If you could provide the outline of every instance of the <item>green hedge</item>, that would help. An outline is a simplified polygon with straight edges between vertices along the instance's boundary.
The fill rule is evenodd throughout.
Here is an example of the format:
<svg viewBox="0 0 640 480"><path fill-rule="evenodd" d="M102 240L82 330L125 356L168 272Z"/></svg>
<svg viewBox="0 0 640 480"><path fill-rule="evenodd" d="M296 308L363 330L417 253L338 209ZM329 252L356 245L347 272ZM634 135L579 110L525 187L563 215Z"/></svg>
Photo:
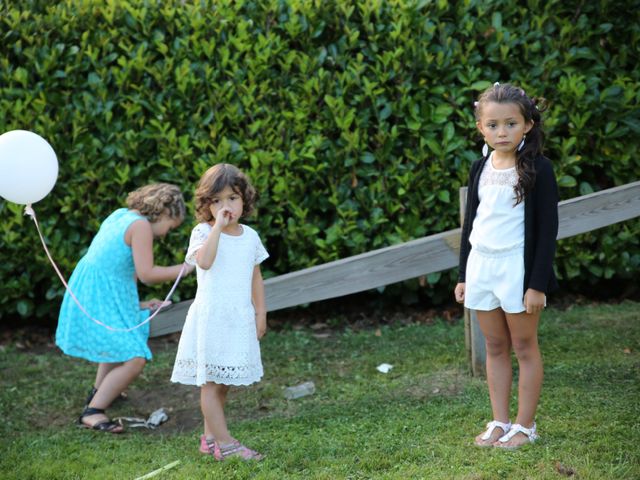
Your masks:
<svg viewBox="0 0 640 480"><path fill-rule="evenodd" d="M472 103L479 92L495 81L515 81L531 94L547 97L551 106L546 118L548 156L554 161L563 200L640 178L638 99L640 95L638 59L640 29L636 15L615 2L517 1L315 1L297 0L160 2L156 1L70 0L60 2L16 0L0 5L0 130L29 129L49 140L59 157L60 175L54 191L35 206L50 247L67 276L85 250L103 218L122 203L128 191L154 180L180 184L190 202L195 182L206 168L220 160L235 163L249 173L261 195L258 215L252 219L273 255L266 265L267 275L280 274L458 227L458 187L465 184L470 164L479 154L481 142L473 124ZM0 314L55 318L63 292L21 207L2 201L0 207L1 276ZM576 288L610 277L630 279L640 265L640 222L635 220L560 242L557 268L565 284ZM412 281L387 289L391 298L425 295L436 302L450 297L455 271L428 276L425 288ZM181 260L193 222L192 217L157 250L161 263ZM183 299L194 294L194 281L190 278L179 291Z"/></svg>

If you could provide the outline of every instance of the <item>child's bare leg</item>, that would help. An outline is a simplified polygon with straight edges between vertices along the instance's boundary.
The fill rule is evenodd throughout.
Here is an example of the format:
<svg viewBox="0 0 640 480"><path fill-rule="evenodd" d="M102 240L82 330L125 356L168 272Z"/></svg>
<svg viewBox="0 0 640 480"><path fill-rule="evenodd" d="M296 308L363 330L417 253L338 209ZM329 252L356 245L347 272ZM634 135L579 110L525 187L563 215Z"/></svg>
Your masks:
<svg viewBox="0 0 640 480"><path fill-rule="evenodd" d="M113 368L104 376L96 393L89 404L91 408L105 409L109 407L113 401L143 370L146 360L141 357L136 357ZM105 420L106 416L102 414L95 414L83 418L84 422L89 425Z"/></svg>
<svg viewBox="0 0 640 480"><path fill-rule="evenodd" d="M234 439L229 434L224 413L224 407L229 387L230 386L209 382L201 386L201 408L204 419L205 435L207 439L215 438L220 445L224 445L232 443Z"/></svg>
<svg viewBox="0 0 640 480"><path fill-rule="evenodd" d="M123 364L120 362L118 363L99 363L98 367L95 381L94 386L97 390L100 386L106 375L114 368Z"/></svg>
<svg viewBox="0 0 640 480"><path fill-rule="evenodd" d="M490 311L476 311L480 328L484 335L487 354L486 359L486 369L493 419L503 423L509 423L509 400L512 382L511 349L511 343L509 331L504 311L500 308ZM476 443L490 445L505 433L502 428L496 427L487 441L480 438L484 432L476 437Z"/></svg>
<svg viewBox="0 0 640 480"><path fill-rule="evenodd" d="M538 344L537 330L539 321L539 313L533 314L522 313L520 314L507 314L507 320L511 334L511 339L516 356L518 360L519 368L518 401L518 414L515 422L526 428L532 428L538 403L543 379L543 367L541 355ZM522 444L528 441L524 434L518 433L504 446L513 446Z"/></svg>

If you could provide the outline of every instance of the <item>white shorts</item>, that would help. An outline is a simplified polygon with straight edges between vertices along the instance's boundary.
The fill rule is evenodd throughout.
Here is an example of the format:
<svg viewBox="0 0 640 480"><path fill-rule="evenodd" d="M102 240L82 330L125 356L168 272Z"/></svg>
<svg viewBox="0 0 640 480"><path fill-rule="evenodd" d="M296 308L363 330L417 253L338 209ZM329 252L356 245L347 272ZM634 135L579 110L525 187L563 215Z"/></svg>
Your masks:
<svg viewBox="0 0 640 480"><path fill-rule="evenodd" d="M489 252L475 248L472 248L467 261L466 273L464 306L471 310L490 311L499 307L507 313L520 313L525 311L523 286L524 280L524 251L522 247L511 250L499 252Z"/></svg>

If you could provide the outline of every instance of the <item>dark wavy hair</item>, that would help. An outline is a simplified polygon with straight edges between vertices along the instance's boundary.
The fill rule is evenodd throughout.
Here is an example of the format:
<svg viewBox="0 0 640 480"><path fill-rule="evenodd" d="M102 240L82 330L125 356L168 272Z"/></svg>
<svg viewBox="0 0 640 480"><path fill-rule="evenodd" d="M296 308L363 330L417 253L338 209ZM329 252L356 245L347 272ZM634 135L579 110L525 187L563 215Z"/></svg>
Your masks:
<svg viewBox="0 0 640 480"><path fill-rule="evenodd" d="M533 126L526 135L524 146L521 151L516 151L516 169L519 180L514 189L516 197L516 204L520 203L533 188L536 180L535 159L543 154L544 138L541 113L546 109L546 100L541 97L529 97L522 88L509 84L500 84L496 83L481 94L475 106L475 119L480 122L483 106L488 102L516 104L524 118L526 123L533 122Z"/></svg>
<svg viewBox="0 0 640 480"><path fill-rule="evenodd" d="M186 213L186 209L183 197L178 186L166 183L156 183L141 187L128 194L126 201L128 208L137 210L152 223L160 220L162 216L167 216L173 219L183 219Z"/></svg>
<svg viewBox="0 0 640 480"><path fill-rule="evenodd" d="M210 208L214 196L222 191L228 186L235 192L243 198L243 209L242 216L244 217L249 215L253 212L257 198L256 191L245 174L233 165L226 163L221 163L215 165L207 170L202 176L197 186L195 193L195 215L198 221L203 222L210 222L213 218Z"/></svg>

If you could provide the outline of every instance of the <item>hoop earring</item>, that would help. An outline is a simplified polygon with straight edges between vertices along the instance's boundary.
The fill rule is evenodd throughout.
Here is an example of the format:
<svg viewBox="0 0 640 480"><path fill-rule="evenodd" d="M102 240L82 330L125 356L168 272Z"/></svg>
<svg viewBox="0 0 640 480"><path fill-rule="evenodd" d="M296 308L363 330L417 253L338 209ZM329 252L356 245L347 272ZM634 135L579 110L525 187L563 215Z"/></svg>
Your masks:
<svg viewBox="0 0 640 480"><path fill-rule="evenodd" d="M485 142L482 148L482 152L483 158L488 156L489 152L489 148L486 142Z"/></svg>
<svg viewBox="0 0 640 480"><path fill-rule="evenodd" d="M525 144L526 134L524 134L522 139L520 143L517 148L517 151L521 151L524 147Z"/></svg>

